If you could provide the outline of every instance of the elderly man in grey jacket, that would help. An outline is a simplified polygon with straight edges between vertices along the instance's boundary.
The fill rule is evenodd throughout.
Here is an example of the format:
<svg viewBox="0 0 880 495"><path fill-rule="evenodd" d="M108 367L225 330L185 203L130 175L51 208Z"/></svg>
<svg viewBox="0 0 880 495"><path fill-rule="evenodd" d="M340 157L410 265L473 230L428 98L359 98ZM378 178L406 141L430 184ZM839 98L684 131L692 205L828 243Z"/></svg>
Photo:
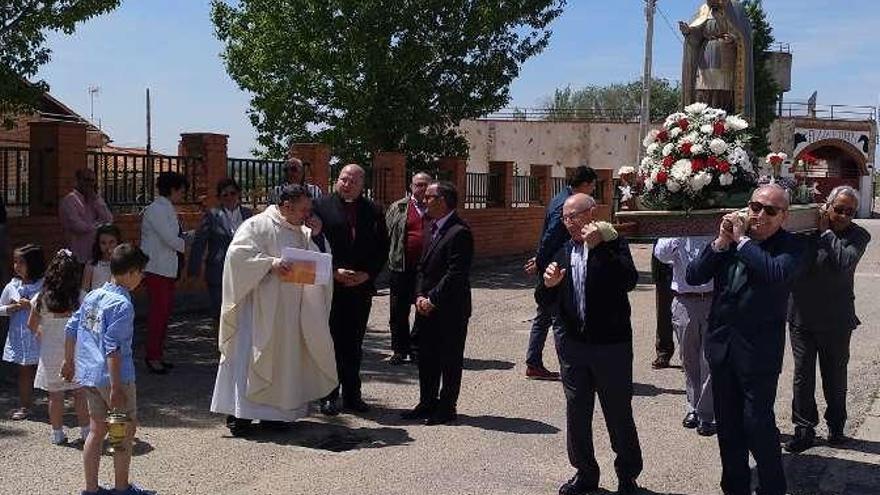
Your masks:
<svg viewBox="0 0 880 495"><path fill-rule="evenodd" d="M854 309L854 276L856 268L871 238L867 230L851 222L859 207L859 193L849 186L840 186L832 190L820 212L818 230L809 237L809 254L802 273L793 288L789 313L790 337L795 364L793 392L792 417L795 424L795 436L785 446L789 452L801 452L813 446L818 418L815 396L817 356L822 377L824 395L827 405L825 417L828 427L828 443L833 444L843 443L845 438L843 433L846 419L847 368L852 331L860 324Z"/></svg>
<svg viewBox="0 0 880 495"><path fill-rule="evenodd" d="M390 277L390 313L389 324L391 333L393 354L387 361L393 365L403 364L409 355L410 360L415 361L417 350L417 332L415 327L410 331L410 311L414 301L417 267L424 246L425 230L430 220L425 217L426 211L425 192L432 179L428 173L420 172L413 175L409 194L389 206L386 213L386 223L390 239L388 266Z"/></svg>

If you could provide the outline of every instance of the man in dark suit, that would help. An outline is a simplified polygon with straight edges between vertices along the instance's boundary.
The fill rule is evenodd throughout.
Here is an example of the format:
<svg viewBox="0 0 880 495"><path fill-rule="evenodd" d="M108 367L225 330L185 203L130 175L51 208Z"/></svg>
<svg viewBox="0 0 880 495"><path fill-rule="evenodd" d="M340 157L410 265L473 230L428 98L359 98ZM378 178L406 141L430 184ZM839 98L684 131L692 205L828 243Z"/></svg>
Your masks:
<svg viewBox="0 0 880 495"><path fill-rule="evenodd" d="M640 445L632 413L631 403L633 394L632 365L633 361L631 315L628 293L635 288L638 277L626 240L619 237L604 239L592 217L596 203L589 195L575 194L568 198L563 207L563 220L571 238L556 254L544 273L543 282L536 295L539 301L553 308L562 323L555 333L562 381L566 399L567 447L570 462L578 470L573 478L560 487L559 495L582 495L598 489L600 474L593 447L592 424L595 400L597 393L602 407L613 450L616 454L615 467L619 483L617 493L630 494L637 492L636 480L643 467Z"/></svg>
<svg viewBox="0 0 880 495"><path fill-rule="evenodd" d="M337 368L342 394L344 408L361 413L369 411L369 406L362 400L360 372L362 357L362 347L375 289L374 283L386 260L389 246L389 240L383 213L378 205L362 196L365 174L364 169L355 164L348 164L341 170L332 194L315 201L314 212L322 223L322 234L329 243L333 255L334 289L330 320L330 329L334 344ZM321 401L320 410L327 415L338 414L339 387Z"/></svg>
<svg viewBox="0 0 880 495"><path fill-rule="evenodd" d="M789 203L786 191L775 184L758 187L752 195L747 219L736 213L725 216L717 236L688 267L686 279L690 285L704 284L714 279L714 294L705 343L706 356L710 366L722 468L721 488L726 495L750 495L749 451L756 460L760 495L784 495L786 487L778 431L773 410L783 355L786 311L792 283L799 268L805 246L802 240L781 228L787 217Z"/></svg>
<svg viewBox="0 0 880 495"><path fill-rule="evenodd" d="M403 414L404 419L426 419L426 425L445 424L457 418L456 408L462 379L463 359L468 323L471 312L470 271L474 251L472 234L466 223L457 215L458 193L451 183L439 182L429 185L425 195L428 216L432 221L418 269L416 285L416 323L420 332L420 352L418 362L420 390L419 403L414 409Z"/></svg>
<svg viewBox="0 0 880 495"><path fill-rule="evenodd" d="M826 405L825 419L828 425L828 443L834 445L846 441L843 433L846 420L847 369L851 335L860 322L855 313L854 277L856 268L871 238L870 234L862 227L853 223L852 218L858 210L859 200L858 192L849 186L839 186L832 190L820 214L818 231L808 237L809 253L802 273L795 282L789 313L790 335L795 364L793 387L792 420L795 424L795 436L784 447L791 452L801 452L813 446L818 418L815 396L816 376L816 362L818 357Z"/></svg>
<svg viewBox="0 0 880 495"><path fill-rule="evenodd" d="M228 178L217 182L217 194L221 205L206 212L196 233L189 257L188 272L190 277L198 276L204 265L204 277L211 303L211 313L215 321L219 319L222 300L222 275L226 252L235 232L242 222L252 216L252 211L240 204L240 187L234 179Z"/></svg>
<svg viewBox="0 0 880 495"><path fill-rule="evenodd" d="M535 256L526 263L525 270L528 275L537 276L537 286L542 285L543 272L561 246L571 238L562 220L563 205L567 198L576 193L592 195L597 183L597 173L589 166L578 166L569 179L569 184L553 198L547 208L540 241ZM526 378L540 380L558 380L559 373L549 371L545 366L543 360L543 351L549 328L553 325L558 328L558 321L548 308L539 303L531 328L526 359Z"/></svg>

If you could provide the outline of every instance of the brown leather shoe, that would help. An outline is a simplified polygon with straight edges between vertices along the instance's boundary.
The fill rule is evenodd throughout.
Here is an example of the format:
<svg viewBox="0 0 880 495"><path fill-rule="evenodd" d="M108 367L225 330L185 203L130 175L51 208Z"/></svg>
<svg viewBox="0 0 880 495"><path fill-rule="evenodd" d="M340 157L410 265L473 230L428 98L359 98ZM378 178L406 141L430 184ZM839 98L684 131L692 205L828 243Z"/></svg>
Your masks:
<svg viewBox="0 0 880 495"><path fill-rule="evenodd" d="M538 366L527 365L526 374L526 379L539 380L560 380L560 374L557 372L552 372L548 370L542 366L538 367Z"/></svg>

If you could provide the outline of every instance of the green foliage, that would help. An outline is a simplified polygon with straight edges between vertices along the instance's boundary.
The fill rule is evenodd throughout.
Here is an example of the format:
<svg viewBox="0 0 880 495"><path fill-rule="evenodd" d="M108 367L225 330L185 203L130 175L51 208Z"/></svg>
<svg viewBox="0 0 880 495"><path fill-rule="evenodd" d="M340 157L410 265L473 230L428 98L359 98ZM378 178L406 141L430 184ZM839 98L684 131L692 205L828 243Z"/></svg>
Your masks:
<svg viewBox="0 0 880 495"><path fill-rule="evenodd" d="M778 85L773 78L768 62L769 56L768 51L775 40L772 33L772 28L767 20L761 0L746 0L742 3L751 21L753 34L755 101L756 111L751 149L757 156L762 157L771 151L769 147L768 134L771 126L776 117L776 106L780 89Z"/></svg>
<svg viewBox="0 0 880 495"><path fill-rule="evenodd" d="M5 0L0 8L0 119L5 126L10 126L15 115L33 111L41 94L49 88L42 80L30 85L27 80L36 75L40 67L49 61L52 52L45 45L45 34L50 31L61 31L67 34L74 33L76 24L114 9L119 5L120 0Z"/></svg>
<svg viewBox="0 0 880 495"><path fill-rule="evenodd" d="M232 79L252 95L249 117L258 134L259 155L279 158L291 142L319 141L330 145L339 159L365 161L373 151L402 151L415 161L438 155L467 155L467 141L453 129L462 119L475 118L503 107L509 100L509 84L518 76L522 63L545 48L551 34L548 26L561 12L564 0L239 0L233 5L213 0L212 15L217 37L225 44L222 56Z"/></svg>
<svg viewBox="0 0 880 495"><path fill-rule="evenodd" d="M552 97L545 100L544 107L550 110L549 120L563 120L575 118L604 118L614 120L638 118L640 114L642 91L642 80L638 80L627 83L619 83L603 86L593 85L578 89L573 89L569 86L563 89L557 89ZM661 120L678 109L680 102L680 86L668 80L655 78L652 82L651 103L651 121Z"/></svg>

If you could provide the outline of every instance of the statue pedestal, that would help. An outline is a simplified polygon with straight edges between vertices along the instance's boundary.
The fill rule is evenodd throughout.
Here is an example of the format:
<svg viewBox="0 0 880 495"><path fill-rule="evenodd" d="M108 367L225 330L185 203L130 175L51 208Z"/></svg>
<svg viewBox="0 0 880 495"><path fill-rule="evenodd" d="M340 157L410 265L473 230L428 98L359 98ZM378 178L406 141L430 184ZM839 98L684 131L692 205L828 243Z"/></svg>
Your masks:
<svg viewBox="0 0 880 495"><path fill-rule="evenodd" d="M740 210L736 208L718 208L710 209L683 211L656 211L652 210L620 211L616 213L616 223L628 226L625 230L631 239L654 239L662 237L699 236L713 236L717 235L722 216ZM789 210L789 216L783 228L791 232L802 232L816 229L818 218L817 214L818 204L792 205Z"/></svg>

